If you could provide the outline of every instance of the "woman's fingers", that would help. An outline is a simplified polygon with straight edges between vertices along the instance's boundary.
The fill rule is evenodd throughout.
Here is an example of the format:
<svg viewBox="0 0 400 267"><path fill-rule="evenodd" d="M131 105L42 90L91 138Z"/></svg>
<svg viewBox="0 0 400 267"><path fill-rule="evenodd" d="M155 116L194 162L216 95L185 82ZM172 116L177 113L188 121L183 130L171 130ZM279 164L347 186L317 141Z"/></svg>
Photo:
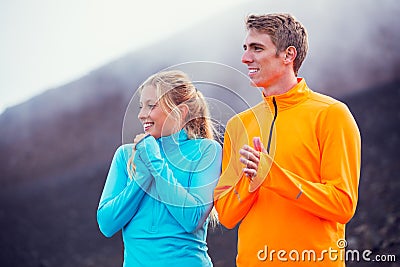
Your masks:
<svg viewBox="0 0 400 267"><path fill-rule="evenodd" d="M133 148L136 149L137 142L138 144L147 134L142 133L142 134L135 135L137 136L134 138L133 144Z"/></svg>

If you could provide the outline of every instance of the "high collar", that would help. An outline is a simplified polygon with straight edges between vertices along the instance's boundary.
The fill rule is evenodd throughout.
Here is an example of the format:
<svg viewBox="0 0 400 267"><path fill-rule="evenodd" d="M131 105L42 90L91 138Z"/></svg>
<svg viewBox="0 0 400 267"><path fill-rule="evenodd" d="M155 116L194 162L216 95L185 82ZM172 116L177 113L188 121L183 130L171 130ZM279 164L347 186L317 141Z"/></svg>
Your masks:
<svg viewBox="0 0 400 267"><path fill-rule="evenodd" d="M167 136L163 136L157 139L156 138L157 142L165 144L171 144L171 145L180 143L181 142L188 140L188 136L185 130L183 129L181 129L181 130L177 132Z"/></svg>
<svg viewBox="0 0 400 267"><path fill-rule="evenodd" d="M267 103L271 109L272 110L274 109L273 98L275 98L278 109L278 110L282 110L290 108L306 100L311 91L310 90L307 85L304 79L302 78L297 78L298 83L287 92L283 94L278 95L274 95L266 97L264 96L263 98L265 103Z"/></svg>

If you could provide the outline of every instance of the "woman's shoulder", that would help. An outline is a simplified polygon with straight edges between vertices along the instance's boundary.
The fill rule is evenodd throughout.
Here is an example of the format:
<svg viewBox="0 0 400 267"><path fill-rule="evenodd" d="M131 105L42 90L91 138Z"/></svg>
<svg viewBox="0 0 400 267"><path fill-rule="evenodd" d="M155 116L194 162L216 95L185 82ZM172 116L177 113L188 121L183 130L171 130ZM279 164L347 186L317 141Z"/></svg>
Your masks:
<svg viewBox="0 0 400 267"><path fill-rule="evenodd" d="M116 154L117 152L120 153L124 153L131 152L133 148L133 143L127 143L125 144L121 144L116 150Z"/></svg>
<svg viewBox="0 0 400 267"><path fill-rule="evenodd" d="M114 154L114 157L126 160L130 158L132 156L133 150L133 144L131 143L127 143L129 144L123 144L119 146L116 150Z"/></svg>
<svg viewBox="0 0 400 267"><path fill-rule="evenodd" d="M215 140L213 139L203 138L199 138L197 139L190 139L190 142L194 145L199 147L203 149L211 149L222 150L222 148L220 144Z"/></svg>

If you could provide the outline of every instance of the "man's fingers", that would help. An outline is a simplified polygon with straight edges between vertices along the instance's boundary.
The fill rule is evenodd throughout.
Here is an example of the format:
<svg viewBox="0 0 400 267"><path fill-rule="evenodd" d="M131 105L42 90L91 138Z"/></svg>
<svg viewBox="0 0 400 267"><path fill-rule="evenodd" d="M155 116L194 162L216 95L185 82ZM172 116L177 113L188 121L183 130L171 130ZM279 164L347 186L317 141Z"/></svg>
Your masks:
<svg viewBox="0 0 400 267"><path fill-rule="evenodd" d="M243 172L246 176L250 178L251 182L253 179L253 177L255 177L257 173L256 170L253 169L243 168Z"/></svg>
<svg viewBox="0 0 400 267"><path fill-rule="evenodd" d="M241 157L240 160L240 162L246 166L246 168L253 169L255 169L255 171L258 167L258 161L256 162L254 162L248 159Z"/></svg>
<svg viewBox="0 0 400 267"><path fill-rule="evenodd" d="M245 145L239 152L241 156L254 162L257 162L258 164L259 158L259 153L253 149L251 147L250 149L252 150L246 150Z"/></svg>
<svg viewBox="0 0 400 267"><path fill-rule="evenodd" d="M259 152L257 151L253 148L247 145L245 145L239 150L240 156L241 154L240 161L241 163L245 165L245 168L243 168L243 171L246 176L252 181L253 177L257 175L257 171L259 162Z"/></svg>

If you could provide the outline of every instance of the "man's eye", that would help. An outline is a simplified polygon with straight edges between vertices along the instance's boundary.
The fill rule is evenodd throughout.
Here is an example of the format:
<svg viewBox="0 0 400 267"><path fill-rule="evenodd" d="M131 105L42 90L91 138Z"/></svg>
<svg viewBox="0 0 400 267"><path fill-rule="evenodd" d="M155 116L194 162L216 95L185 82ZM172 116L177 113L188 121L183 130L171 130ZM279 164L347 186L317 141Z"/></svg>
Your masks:
<svg viewBox="0 0 400 267"><path fill-rule="evenodd" d="M261 51L263 49L260 47L255 46L254 49L256 51Z"/></svg>

